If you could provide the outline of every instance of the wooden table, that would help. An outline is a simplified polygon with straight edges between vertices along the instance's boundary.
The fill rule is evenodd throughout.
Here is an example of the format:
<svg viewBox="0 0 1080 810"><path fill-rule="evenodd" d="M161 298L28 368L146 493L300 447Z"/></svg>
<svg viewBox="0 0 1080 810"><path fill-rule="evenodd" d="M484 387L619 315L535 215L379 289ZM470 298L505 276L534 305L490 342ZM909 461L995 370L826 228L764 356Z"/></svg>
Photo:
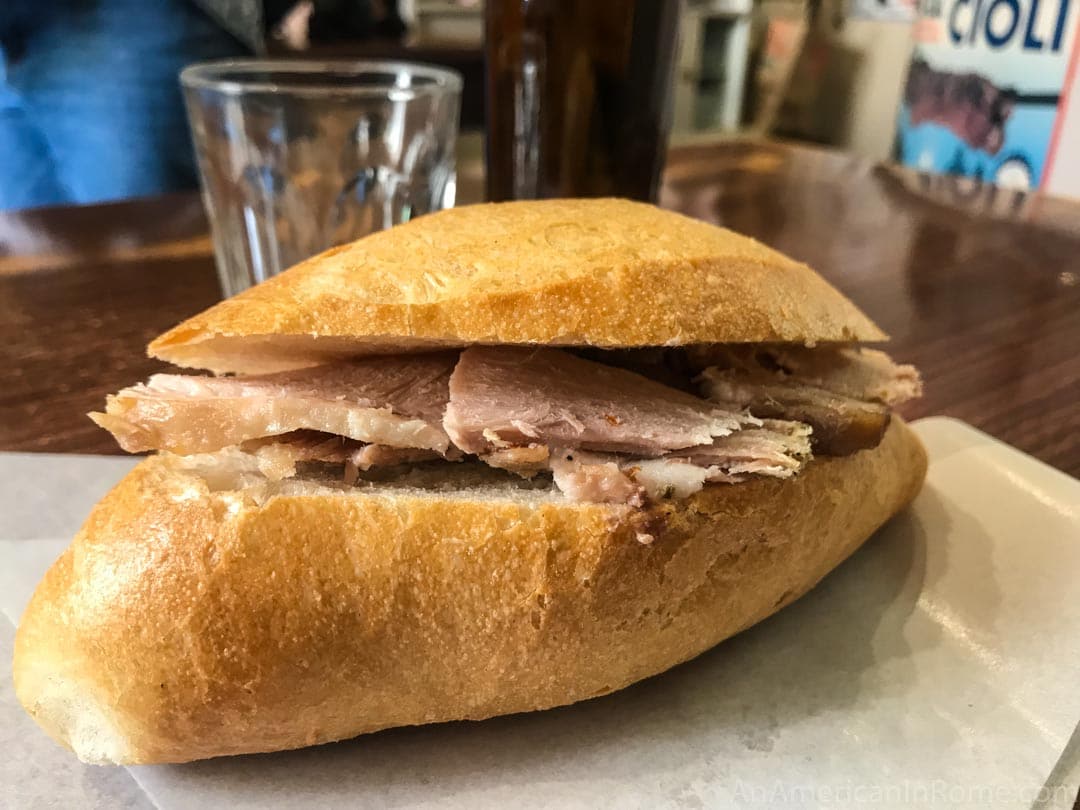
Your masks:
<svg viewBox="0 0 1080 810"><path fill-rule="evenodd" d="M661 203L751 235L810 264L852 298L894 337L889 351L898 359L917 363L926 378L926 397L904 408L908 417L943 413L960 418L1073 475L1080 476L1080 204L874 166L851 156L787 145L739 142L673 149L671 153ZM0 216L0 450L117 453L113 440L87 420L84 412L100 407L106 394L163 368L142 353L149 338L214 302L219 295L201 203L195 194L78 208L48 209Z"/></svg>

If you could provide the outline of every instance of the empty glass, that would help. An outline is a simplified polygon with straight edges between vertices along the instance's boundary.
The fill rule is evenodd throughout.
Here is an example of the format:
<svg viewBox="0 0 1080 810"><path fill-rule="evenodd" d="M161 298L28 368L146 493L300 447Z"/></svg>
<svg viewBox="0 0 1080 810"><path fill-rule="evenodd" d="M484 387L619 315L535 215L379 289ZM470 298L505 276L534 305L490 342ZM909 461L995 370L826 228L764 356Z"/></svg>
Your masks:
<svg viewBox="0 0 1080 810"><path fill-rule="evenodd" d="M181 78L201 175L204 202L211 224L216 260L224 294L229 296L325 249L453 204L455 188L454 154L462 81L454 70L391 61L327 62L238 60L197 64L182 71Z"/></svg>

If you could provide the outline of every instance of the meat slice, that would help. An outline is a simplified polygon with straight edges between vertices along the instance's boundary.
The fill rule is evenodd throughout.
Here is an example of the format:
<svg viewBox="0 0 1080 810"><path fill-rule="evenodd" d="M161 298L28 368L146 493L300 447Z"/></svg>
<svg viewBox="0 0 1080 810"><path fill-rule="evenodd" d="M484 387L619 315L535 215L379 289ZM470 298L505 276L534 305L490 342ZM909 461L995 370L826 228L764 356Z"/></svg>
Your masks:
<svg viewBox="0 0 1080 810"><path fill-rule="evenodd" d="M555 485L572 500L609 503L623 503L639 507L644 503L645 489L621 468L617 457L606 454L593 454L586 452L572 452L568 451L557 455L550 463Z"/></svg>
<svg viewBox="0 0 1080 810"><path fill-rule="evenodd" d="M270 480L277 480L294 477L297 473L297 465L303 463L318 462L344 465L355 451L367 446L351 440L312 431L299 431L281 436L268 437L245 441L239 448L255 457L259 471Z"/></svg>
<svg viewBox="0 0 1080 810"><path fill-rule="evenodd" d="M579 452L558 454L550 463L554 481L563 493L572 500L626 504L639 507L648 499L685 498L702 489L707 482L739 483L744 478L726 473L719 466L701 466L685 458L663 458L628 460L611 454Z"/></svg>
<svg viewBox="0 0 1080 810"><path fill-rule="evenodd" d="M298 431L280 436L262 438L244 442L240 449L255 456L259 471L272 481L296 476L298 464L314 462L334 464L342 464L348 478L350 465L354 474L356 470L366 471L376 467L383 467L427 461L444 458L433 450L389 447L385 445L365 444L353 440L312 431ZM450 456L461 458L451 450Z"/></svg>
<svg viewBox="0 0 1080 810"><path fill-rule="evenodd" d="M864 401L789 379L774 376L756 375L738 370L722 370L714 367L705 370L698 378L705 396L726 407L747 409L756 416L792 420L810 425L813 431L813 448L819 454L841 456L876 446L881 440L889 423L890 409L881 403Z"/></svg>
<svg viewBox="0 0 1080 810"><path fill-rule="evenodd" d="M690 394L670 388L625 369L609 366L553 349L483 348L465 350L450 380L450 401L443 424L455 445L495 466L528 476L550 469L556 486L572 500L642 505L647 498L685 497L713 481L735 483L746 473L786 477L798 470L810 455L809 426L778 420L762 421L736 408L719 408Z"/></svg>
<svg viewBox="0 0 1080 810"><path fill-rule="evenodd" d="M712 366L724 371L738 371L755 378L796 383L822 389L847 398L895 406L922 395L921 377L914 366L896 364L885 352L857 347L808 347L785 344L727 345L689 348L689 367L700 371Z"/></svg>
<svg viewBox="0 0 1080 810"><path fill-rule="evenodd" d="M809 427L803 424L767 419L761 427L749 428L715 440L713 445L675 452L659 458L635 459L613 454L582 451L564 451L552 454L550 465L555 483L563 493L574 500L625 503L639 506L647 499L684 498L700 490L707 483L738 483L750 474L787 478L796 473L810 456Z"/></svg>
<svg viewBox="0 0 1080 810"><path fill-rule="evenodd" d="M547 446L543 445L532 444L525 447L510 447L497 449L481 457L490 466L511 471L526 477L530 477L536 473L550 468L550 452Z"/></svg>
<svg viewBox="0 0 1080 810"><path fill-rule="evenodd" d="M809 348L798 346L784 346L770 350L776 363L792 377L843 396L895 406L922 395L922 382L915 366L896 364L885 352L863 348Z"/></svg>
<svg viewBox="0 0 1080 810"><path fill-rule="evenodd" d="M135 452L158 449L183 454L211 452L258 438L309 429L369 444L400 448L416 448L445 454L451 445L441 420L448 398L448 383L457 355L450 353L373 358L268 375L223 378L162 374L108 398L106 412L89 415L100 425L111 432L126 451Z"/></svg>
<svg viewBox="0 0 1080 810"><path fill-rule="evenodd" d="M451 447L445 454L439 454L432 450L413 448L403 448L391 447L386 445L368 444L357 448L350 456L348 461L359 469L365 471L373 468L405 464L410 464L441 459L456 461L462 459L462 454Z"/></svg>
<svg viewBox="0 0 1080 810"><path fill-rule="evenodd" d="M654 500L669 498L683 499L702 489L707 481L714 480L737 481L721 473L718 469L699 466L684 459L674 459L662 458L642 460L625 467L625 474L641 487L646 496Z"/></svg>
<svg viewBox="0 0 1080 810"><path fill-rule="evenodd" d="M642 457L657 457L674 450L712 444L714 438L726 436L746 426L758 426L760 421L747 415L719 407L694 396L657 383L632 372L583 359L560 350L507 347L474 347L463 351L449 382L450 399L443 425L456 446L467 452L483 455L506 448L533 445L631 454Z"/></svg>
<svg viewBox="0 0 1080 810"><path fill-rule="evenodd" d="M764 421L761 428L750 428L716 441L712 446L693 449L685 455L679 452L671 454L672 458L685 460L702 467L719 470L728 476L736 477L746 474L759 474L782 478L787 478L795 474L811 455L811 426L799 422L769 419Z"/></svg>
<svg viewBox="0 0 1080 810"><path fill-rule="evenodd" d="M296 464L315 461L344 464L353 450L361 446L356 442L316 432L300 431L284 436L255 439L242 443L241 449L255 456L259 471L270 480L279 480L296 476Z"/></svg>

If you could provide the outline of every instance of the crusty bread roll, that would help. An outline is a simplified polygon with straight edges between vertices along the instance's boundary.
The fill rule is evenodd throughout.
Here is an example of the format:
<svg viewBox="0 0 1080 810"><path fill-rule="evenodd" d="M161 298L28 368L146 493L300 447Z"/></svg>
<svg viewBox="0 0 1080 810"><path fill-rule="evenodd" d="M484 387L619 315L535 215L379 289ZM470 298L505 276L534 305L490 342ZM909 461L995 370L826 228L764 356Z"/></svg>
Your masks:
<svg viewBox="0 0 1080 810"><path fill-rule="evenodd" d="M880 444L845 457L815 457L794 477L709 485L689 498L611 503L574 502L542 476L528 482L474 461L409 467L351 486L318 477L318 468L275 483L258 472L251 455L230 447L208 456L157 455L145 460L104 498L34 593L15 640L14 678L19 701L51 735L88 762L155 763L300 747L393 726L497 715L563 705L613 691L686 660L797 599L915 497L926 472L925 452L905 423L894 417ZM196 316L151 343L150 353L178 364L224 372L252 373L318 364L338 357L486 343L627 347L770 342L809 344L884 340L881 330L813 271L745 237L642 204L616 200L559 200L468 207L434 214L326 253Z"/></svg>
<svg viewBox="0 0 1080 810"><path fill-rule="evenodd" d="M916 495L927 461L919 441L901 420L894 419L881 445L848 457L816 459L795 479L711 486L684 501L666 502L643 513L621 505L570 503L554 490L496 485L458 471L448 480L405 482L354 489L304 482L252 485L236 472L167 456L147 458L95 508L81 532L39 586L23 618L16 641L14 672L18 698L48 732L88 762L157 763L306 746L392 726L485 717L567 704L611 692L690 658L798 599ZM644 519L658 538L648 547L635 541L634 531Z"/></svg>
<svg viewBox="0 0 1080 810"><path fill-rule="evenodd" d="M615 198L504 203L468 206L432 214L319 255L184 322L149 344L150 354L176 364L222 372L260 372L313 364L362 352L398 352L407 347L459 346L473 343L583 345L602 347L670 346L722 342L782 342L879 341L887 336L848 300L811 269L745 236L651 206Z"/></svg>

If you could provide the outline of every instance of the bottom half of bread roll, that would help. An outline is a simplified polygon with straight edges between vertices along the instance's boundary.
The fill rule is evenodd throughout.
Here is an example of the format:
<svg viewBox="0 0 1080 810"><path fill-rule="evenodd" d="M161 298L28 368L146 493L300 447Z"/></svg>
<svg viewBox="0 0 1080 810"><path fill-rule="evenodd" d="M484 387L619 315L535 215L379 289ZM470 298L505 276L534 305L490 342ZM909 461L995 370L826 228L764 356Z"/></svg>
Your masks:
<svg viewBox="0 0 1080 810"><path fill-rule="evenodd" d="M927 458L915 435L895 418L879 446L847 457L814 459L796 478L711 486L684 500L657 503L647 509L570 501L550 486L530 485L465 465L355 488L319 480L261 481L222 462L159 455L145 460L103 500L36 590L17 633L14 670L18 699L51 735L90 762L159 763L301 747L395 726L494 716L557 706L606 694L686 660L782 608L806 592L916 495L924 477ZM655 540L648 546L636 541L644 527Z"/></svg>

